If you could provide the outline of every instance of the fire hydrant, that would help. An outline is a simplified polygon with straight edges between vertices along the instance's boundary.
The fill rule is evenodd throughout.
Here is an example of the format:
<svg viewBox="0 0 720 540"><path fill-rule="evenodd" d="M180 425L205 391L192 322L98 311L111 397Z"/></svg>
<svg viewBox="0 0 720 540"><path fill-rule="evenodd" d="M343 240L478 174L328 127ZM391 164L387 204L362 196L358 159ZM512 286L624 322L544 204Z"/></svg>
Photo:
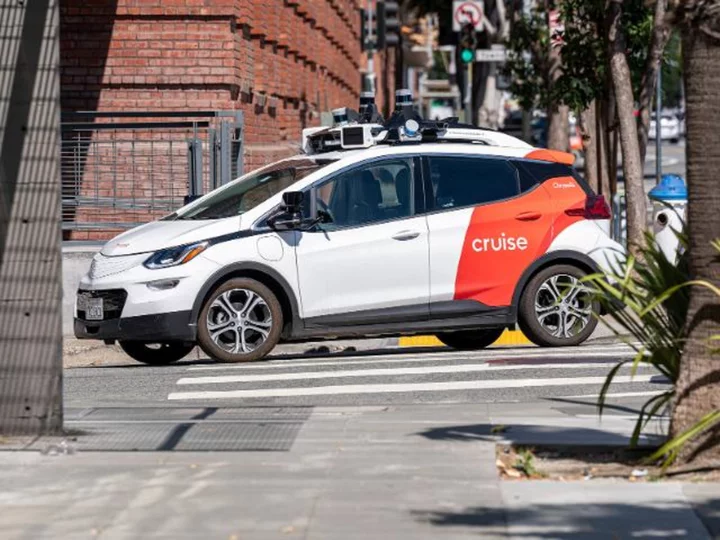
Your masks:
<svg viewBox="0 0 720 540"><path fill-rule="evenodd" d="M680 247L679 240L677 234L683 231L686 216L687 198L687 187L682 177L672 174L662 175L661 182L648 193L653 205L653 229L656 243L668 260L674 264L677 263Z"/></svg>

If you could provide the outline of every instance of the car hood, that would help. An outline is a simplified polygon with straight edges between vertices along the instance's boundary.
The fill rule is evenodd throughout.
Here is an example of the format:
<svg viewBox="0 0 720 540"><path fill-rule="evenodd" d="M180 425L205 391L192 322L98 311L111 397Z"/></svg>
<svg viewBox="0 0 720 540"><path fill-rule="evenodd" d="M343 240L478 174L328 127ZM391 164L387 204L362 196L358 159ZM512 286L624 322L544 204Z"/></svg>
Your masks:
<svg viewBox="0 0 720 540"><path fill-rule="evenodd" d="M155 221L130 230L112 239L102 248L101 253L106 256L120 256L144 253L205 240L228 233L238 231L241 223L240 218L231 218L219 220L191 220Z"/></svg>

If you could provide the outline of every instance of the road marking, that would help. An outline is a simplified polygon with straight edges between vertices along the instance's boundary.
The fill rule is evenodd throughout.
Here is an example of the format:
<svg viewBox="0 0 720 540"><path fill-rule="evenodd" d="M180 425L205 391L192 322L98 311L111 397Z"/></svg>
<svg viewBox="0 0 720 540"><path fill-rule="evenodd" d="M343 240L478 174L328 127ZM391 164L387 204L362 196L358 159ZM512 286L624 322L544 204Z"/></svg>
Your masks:
<svg viewBox="0 0 720 540"><path fill-rule="evenodd" d="M443 366L391 368L346 370L313 372L294 372L278 374L227 375L223 376L191 377L178 379L177 385L240 383L271 381L305 380L331 378L414 375L453 373L493 372L528 370L579 369L612 368L616 363L545 364L534 366L520 365L500 366L484 363Z"/></svg>
<svg viewBox="0 0 720 540"><path fill-rule="evenodd" d="M636 397L653 396L658 395L664 392L652 391L639 391L637 392L632 392L610 393L606 394L606 398L621 397ZM599 394L582 394L584 395L562 396L557 397L560 399L570 399L593 398L597 398Z"/></svg>
<svg viewBox="0 0 720 540"><path fill-rule="evenodd" d="M359 364L371 364L401 362L423 362L470 359L477 360L496 360L522 358L534 359L539 358L557 359L572 358L587 358L591 357L602 358L618 357L623 354L628 355L634 355L635 351L627 346L613 345L613 346L593 348L582 347L571 349L541 349L497 351L483 351L471 353L463 352L410 354L393 354L381 359L374 357L349 356L340 358L327 359L319 358L313 361L279 360L244 364L193 366L186 369L190 371L208 371L246 369L266 369Z"/></svg>
<svg viewBox="0 0 720 540"><path fill-rule="evenodd" d="M170 393L167 400L185 400L280 397L336 395L390 393L433 392L460 390L480 390L518 388L601 384L605 382L606 377L594 377L527 379L511 379L468 381L433 383L384 384L372 385L339 385L316 387L255 389L251 390L178 392ZM657 375L638 375L634 376L616 376L613 383L633 383L650 382Z"/></svg>

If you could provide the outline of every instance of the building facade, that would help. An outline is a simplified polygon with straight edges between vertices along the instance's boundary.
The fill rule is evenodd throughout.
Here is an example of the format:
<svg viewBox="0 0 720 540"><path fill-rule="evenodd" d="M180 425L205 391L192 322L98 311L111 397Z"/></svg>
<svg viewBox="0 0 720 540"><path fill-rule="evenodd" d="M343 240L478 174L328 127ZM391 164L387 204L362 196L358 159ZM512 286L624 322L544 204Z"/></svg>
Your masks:
<svg viewBox="0 0 720 540"><path fill-rule="evenodd" d="M71 114L81 110L101 113L211 111L243 111L242 159L245 172L298 151L302 128L320 124L320 114L340 106L357 107L361 85L360 0L83 0L60 0L61 105L65 121L77 121ZM76 127L73 132L63 132L63 211L65 239L105 238L123 228L122 221L141 222L160 216L166 209L156 201L167 199L167 209L178 206L189 181L171 167L180 160L185 168L187 150L182 144L158 152L159 141L167 138L157 131L112 137L108 131L81 134ZM118 121L107 116L88 120L92 123ZM127 210L109 218L119 205ZM178 139L197 137L197 130ZM114 156L112 173L108 164ZM150 145L155 155L146 154ZM208 158L201 167L209 168Z"/></svg>

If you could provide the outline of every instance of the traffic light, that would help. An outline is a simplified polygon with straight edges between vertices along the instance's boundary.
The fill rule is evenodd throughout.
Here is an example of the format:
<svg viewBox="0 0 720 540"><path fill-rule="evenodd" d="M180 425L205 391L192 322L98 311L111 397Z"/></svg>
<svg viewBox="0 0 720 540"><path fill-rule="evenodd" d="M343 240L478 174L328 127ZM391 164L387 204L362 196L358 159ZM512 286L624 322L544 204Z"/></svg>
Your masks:
<svg viewBox="0 0 720 540"><path fill-rule="evenodd" d="M400 39L399 4L395 1L382 1L377 3L376 7L377 25L377 49L380 50L389 47L399 46Z"/></svg>
<svg viewBox="0 0 720 540"><path fill-rule="evenodd" d="M361 20L361 34L360 38L361 44L361 50L364 51L371 49L370 34L371 34L369 25L368 16L368 12L364 9L359 9L359 12Z"/></svg>
<svg viewBox="0 0 720 540"><path fill-rule="evenodd" d="M459 38L460 58L463 64L473 63L475 56L475 52L477 47L477 43L474 25L470 23L467 23L462 26Z"/></svg>

